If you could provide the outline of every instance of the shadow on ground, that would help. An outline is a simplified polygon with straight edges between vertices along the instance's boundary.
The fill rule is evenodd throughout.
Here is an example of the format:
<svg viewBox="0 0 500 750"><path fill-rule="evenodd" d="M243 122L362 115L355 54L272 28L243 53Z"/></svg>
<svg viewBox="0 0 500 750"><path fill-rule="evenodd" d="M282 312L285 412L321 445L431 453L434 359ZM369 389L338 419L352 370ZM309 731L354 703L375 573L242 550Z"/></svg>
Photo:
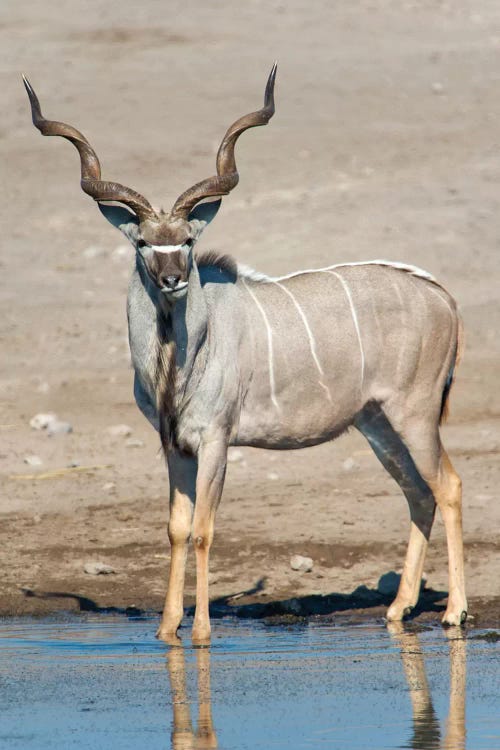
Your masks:
<svg viewBox="0 0 500 750"><path fill-rule="evenodd" d="M212 617L223 617L231 614L242 618L261 619L287 617L307 618L314 616L325 616L343 612L365 611L373 608L390 606L395 594L383 594L376 589L371 589L363 585L359 586L349 594L333 593L326 595L309 595L281 600L235 604L233 600L253 596L263 591L265 587L265 579L260 579L252 589L213 600L210 605L210 613ZM424 588L421 593L418 605L411 614L409 619L417 616L423 612L440 612L445 610L445 604L438 603L448 596L447 592ZM187 615L194 614L194 607L187 609Z"/></svg>
<svg viewBox="0 0 500 750"><path fill-rule="evenodd" d="M134 615L140 616L146 614L146 611L134 606L123 607L111 606L100 607L93 599L74 593L66 592L54 592L38 591L24 587L21 591L26 598L34 598L43 600L56 599L60 600L63 599L69 600L77 606L79 612L86 612L104 614L123 614L131 616Z"/></svg>
<svg viewBox="0 0 500 750"><path fill-rule="evenodd" d="M326 595L309 595L280 600L261 602L235 603L241 599L252 598L262 593L265 588L265 578L257 581L253 588L218 598L210 602L210 617L215 618L230 616L253 619L276 619L307 618L315 616L325 616L348 612L354 613L389 606L394 596L363 586L359 586L349 594L333 593ZM123 614L131 616L146 615L148 611L136 607L100 606L93 600L75 593L63 592L48 592L22 589L24 596L42 599L67 599L76 604L80 612L91 612L103 614ZM424 588L421 592L419 602L408 619L412 619L423 613L438 613L445 610L445 605L440 602L447 597L447 592ZM185 615L194 616L194 605L185 609Z"/></svg>

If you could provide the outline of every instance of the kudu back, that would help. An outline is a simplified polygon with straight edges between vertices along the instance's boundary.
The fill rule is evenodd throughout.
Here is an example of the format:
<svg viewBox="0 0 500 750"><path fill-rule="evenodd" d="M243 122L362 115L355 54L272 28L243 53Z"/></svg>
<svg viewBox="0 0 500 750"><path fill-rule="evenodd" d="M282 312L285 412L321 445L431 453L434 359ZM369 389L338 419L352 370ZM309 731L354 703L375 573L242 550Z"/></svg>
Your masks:
<svg viewBox="0 0 500 750"><path fill-rule="evenodd" d="M339 265L272 278L243 267L227 256L207 255L195 258L193 248L205 226L214 218L222 200L239 182L233 149L239 136L249 128L266 124L274 113L275 65L268 78L263 109L239 118L226 132L217 154L216 175L198 183L181 194L169 212L155 210L143 196L119 183L103 181L98 157L86 138L72 126L44 119L35 93L25 78L34 124L44 135L59 135L73 142L81 157L81 188L97 201L102 214L127 236L135 250L136 262L128 293L129 340L135 373L134 394L138 405L160 435L169 471L171 560L167 597L158 636L169 640L175 635L183 615L183 595L187 544L193 538L197 579L193 639L201 643L209 638L208 562L216 511L223 489L228 445L294 449L329 441L353 425L362 432L385 468L399 484L409 503L412 528L398 594L386 613L389 620L401 620L417 604L426 550L437 503L446 526L449 560L449 599L442 623L456 626L466 619L461 517L461 483L442 445L439 430L462 345L461 325L454 300L430 274L411 266L379 260Z"/></svg>

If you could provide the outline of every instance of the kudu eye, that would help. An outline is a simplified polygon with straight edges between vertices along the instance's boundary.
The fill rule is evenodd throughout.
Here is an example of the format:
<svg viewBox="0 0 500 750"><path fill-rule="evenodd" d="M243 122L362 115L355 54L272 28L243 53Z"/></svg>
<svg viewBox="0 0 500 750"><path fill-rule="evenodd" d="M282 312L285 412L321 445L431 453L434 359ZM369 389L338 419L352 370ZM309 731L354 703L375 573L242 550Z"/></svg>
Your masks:
<svg viewBox="0 0 500 750"><path fill-rule="evenodd" d="M147 244L146 240L140 239L137 242L137 247L140 249L144 248Z"/></svg>
<svg viewBox="0 0 500 750"><path fill-rule="evenodd" d="M188 238L183 244L189 248L192 248L194 243L194 239L192 238Z"/></svg>

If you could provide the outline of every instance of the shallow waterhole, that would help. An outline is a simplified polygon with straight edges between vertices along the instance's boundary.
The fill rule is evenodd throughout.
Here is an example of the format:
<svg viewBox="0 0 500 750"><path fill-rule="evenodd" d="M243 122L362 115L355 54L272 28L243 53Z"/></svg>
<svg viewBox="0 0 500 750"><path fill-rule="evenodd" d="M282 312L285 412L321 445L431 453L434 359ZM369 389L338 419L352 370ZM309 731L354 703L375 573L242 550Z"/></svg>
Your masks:
<svg viewBox="0 0 500 750"><path fill-rule="evenodd" d="M182 630L182 646L169 647L154 638L158 619L93 616L63 620L7 620L0 622L0 748L121 748L175 749L218 748L224 750L326 748L416 748L487 749L500 748L500 642L489 632L401 626L306 623L271 627L259 622L224 620L214 621L211 648L192 648L187 627Z"/></svg>

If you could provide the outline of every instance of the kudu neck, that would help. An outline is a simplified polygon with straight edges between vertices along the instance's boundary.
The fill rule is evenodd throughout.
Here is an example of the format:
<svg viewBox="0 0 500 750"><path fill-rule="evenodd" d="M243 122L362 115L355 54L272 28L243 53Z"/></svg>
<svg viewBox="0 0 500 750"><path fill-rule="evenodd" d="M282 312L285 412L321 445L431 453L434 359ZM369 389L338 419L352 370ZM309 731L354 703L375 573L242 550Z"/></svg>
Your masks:
<svg viewBox="0 0 500 750"><path fill-rule="evenodd" d="M151 280L141 262L137 260L137 267L143 286L154 305L161 323L161 328L166 332L167 338L175 344L177 368L181 370L186 369L190 370L205 341L208 324L208 310L201 283L198 268L194 259L189 278L189 284L187 294L181 299L171 302L166 297Z"/></svg>
<svg viewBox="0 0 500 750"><path fill-rule="evenodd" d="M176 361L179 369L186 367L191 370L194 360L198 354L205 340L208 326L208 310L200 279L199 272L194 259L189 278L188 292L184 297L173 304L169 309L170 322L172 333L176 346Z"/></svg>

